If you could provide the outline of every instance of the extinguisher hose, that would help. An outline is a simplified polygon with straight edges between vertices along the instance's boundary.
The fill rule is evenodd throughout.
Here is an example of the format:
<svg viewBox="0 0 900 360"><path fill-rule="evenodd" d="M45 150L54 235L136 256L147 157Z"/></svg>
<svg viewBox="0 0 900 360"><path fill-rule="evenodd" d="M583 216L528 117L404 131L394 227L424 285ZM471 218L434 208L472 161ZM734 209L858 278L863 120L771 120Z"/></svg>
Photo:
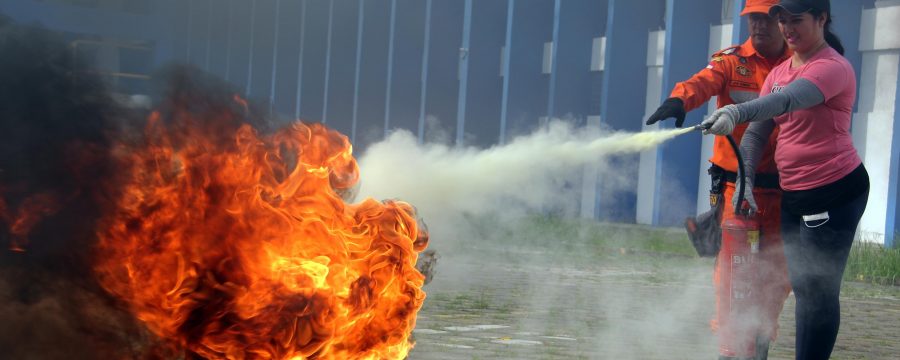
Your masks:
<svg viewBox="0 0 900 360"><path fill-rule="evenodd" d="M725 135L734 152L738 163L737 176L738 176L737 180L739 180L737 183L738 188L737 191L738 201L736 202L736 206L734 206L734 211L736 215L740 215L744 200L744 194L746 183L744 180L744 162L737 144L733 137L730 135Z"/></svg>

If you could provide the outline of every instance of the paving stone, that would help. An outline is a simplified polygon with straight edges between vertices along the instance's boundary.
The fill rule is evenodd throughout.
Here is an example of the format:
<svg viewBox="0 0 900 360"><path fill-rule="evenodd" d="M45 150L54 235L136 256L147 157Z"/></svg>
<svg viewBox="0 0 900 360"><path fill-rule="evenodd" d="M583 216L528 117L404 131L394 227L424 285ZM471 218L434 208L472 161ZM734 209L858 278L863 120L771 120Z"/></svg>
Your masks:
<svg viewBox="0 0 900 360"><path fill-rule="evenodd" d="M714 301L711 282L712 262L706 259L684 259L668 264L666 260L618 260L607 263L567 263L563 261L530 262L512 257L455 257L444 255L433 282L426 287L427 296L414 333L416 345L408 358L415 359L716 359L716 339L709 326L714 310ZM851 283L845 285L841 329L832 359L894 359L900 354L900 296L897 288ZM794 298L790 296L780 317L780 336L771 346L770 359L793 359L794 325Z"/></svg>

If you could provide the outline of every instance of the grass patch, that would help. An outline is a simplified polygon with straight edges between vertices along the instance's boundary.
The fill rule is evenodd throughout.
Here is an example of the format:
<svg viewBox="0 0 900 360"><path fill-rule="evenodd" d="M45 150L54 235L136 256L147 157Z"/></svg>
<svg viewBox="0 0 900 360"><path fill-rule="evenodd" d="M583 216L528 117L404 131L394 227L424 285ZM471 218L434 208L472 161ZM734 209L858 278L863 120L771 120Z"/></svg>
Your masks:
<svg viewBox="0 0 900 360"><path fill-rule="evenodd" d="M578 219L569 219L552 216L536 215L517 220L513 223L499 221L495 218L487 216L469 218L470 225L475 231L473 238L482 244L491 244L501 247L530 247L550 253L556 252L591 258L604 255L656 255L686 257L697 257L684 229L678 228L657 228L643 225L600 223Z"/></svg>
<svg viewBox="0 0 900 360"><path fill-rule="evenodd" d="M491 291L483 289L465 293L443 294L441 293L430 296L425 305L438 305L440 309L450 310L455 313L462 312L470 312L483 313L487 311L491 311L501 313L510 313L515 310L513 304L506 302L499 302L500 298Z"/></svg>
<svg viewBox="0 0 900 360"><path fill-rule="evenodd" d="M507 251L525 248L549 256L563 256L568 261L574 263L594 262L599 259L612 260L620 258L632 261L643 259L644 265L660 262L679 262L675 259L699 259L684 230L680 228L663 228L641 225L604 223L542 215L535 215L512 222L505 222L493 217L474 217L469 220L476 233L477 245L490 244ZM845 280L875 284L900 286L900 247L888 248L872 242L856 241L851 249L845 273Z"/></svg>
<svg viewBox="0 0 900 360"><path fill-rule="evenodd" d="M855 241L851 249L844 274L845 280L871 283L881 285L900 285L900 248L886 248L878 243Z"/></svg>
<svg viewBox="0 0 900 360"><path fill-rule="evenodd" d="M679 228L653 228L648 226L615 224L594 223L585 225L591 234L589 238L597 245L624 253L668 255L691 257L696 257L696 253L689 240L685 231Z"/></svg>

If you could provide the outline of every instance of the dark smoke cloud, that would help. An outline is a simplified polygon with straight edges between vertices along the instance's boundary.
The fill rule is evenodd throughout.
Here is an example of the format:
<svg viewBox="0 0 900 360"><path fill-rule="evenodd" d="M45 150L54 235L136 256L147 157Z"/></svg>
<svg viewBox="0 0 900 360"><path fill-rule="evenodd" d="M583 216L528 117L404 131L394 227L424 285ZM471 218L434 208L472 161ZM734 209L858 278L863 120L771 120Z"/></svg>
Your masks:
<svg viewBox="0 0 900 360"><path fill-rule="evenodd" d="M0 32L0 89L0 190L6 206L7 218L14 217L22 205L40 194L51 199L57 210L45 215L44 221L53 222L54 227L36 226L27 237L33 245L25 255L61 272L83 265L78 263L83 257L83 243L70 241L90 233L90 224L64 220L81 217L62 216L74 213L89 218L98 211L94 182L108 175L110 167L108 133L114 129L112 120L118 111L98 77L75 71L76 60L63 41L56 35L45 30L16 25L4 20ZM6 234L8 242L14 240L12 234ZM65 238L53 235L70 234Z"/></svg>
<svg viewBox="0 0 900 360"><path fill-rule="evenodd" d="M111 156L111 139L130 116L127 110L117 105L99 77L89 72L85 62L77 60L60 36L44 29L20 25L0 16L0 202L0 255L0 341L1 357L20 359L77 359L134 358L139 349L152 343L141 329L103 293L91 276L90 251L94 238L94 224L104 203L116 195L111 171L116 165ZM21 210L35 203L52 203L24 233L11 228L13 220ZM22 246L24 253L7 250L14 245Z"/></svg>
<svg viewBox="0 0 900 360"><path fill-rule="evenodd" d="M192 356L163 343L153 336L99 286L91 268L93 247L96 241L96 226L102 213L118 199L117 175L133 164L124 163L115 156L147 140L141 135L151 111L145 106L134 106L129 97L114 94L86 59L76 57L61 35L41 28L17 24L0 14L0 325L0 358L29 359L105 359L188 358ZM179 127L198 126L217 136L231 136L242 123L249 123L264 134L287 120L275 121L267 112L268 108L235 96L241 92L230 84L190 66L170 65L153 74L150 97L161 121L177 135ZM36 204L43 209L26 231L13 228L14 219L25 209ZM192 139L176 136L174 146ZM20 252L8 250L17 246L25 250Z"/></svg>
<svg viewBox="0 0 900 360"><path fill-rule="evenodd" d="M211 130L207 135L218 136L233 136L235 130L243 124L249 124L262 133L270 132L286 120L279 121L267 114L267 108L250 99L243 98L239 89L218 77L190 65L170 64L155 72L151 93L155 107L159 109L161 120L165 122L167 127L174 128L193 126Z"/></svg>

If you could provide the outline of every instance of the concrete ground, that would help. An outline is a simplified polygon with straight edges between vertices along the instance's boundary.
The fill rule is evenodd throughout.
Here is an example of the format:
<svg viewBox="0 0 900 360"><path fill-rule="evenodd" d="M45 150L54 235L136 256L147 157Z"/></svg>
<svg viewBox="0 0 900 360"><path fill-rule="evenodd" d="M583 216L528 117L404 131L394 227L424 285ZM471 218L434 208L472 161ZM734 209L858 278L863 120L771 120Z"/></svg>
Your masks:
<svg viewBox="0 0 900 360"><path fill-rule="evenodd" d="M414 359L717 359L715 337L708 322L713 317L712 260L680 255L661 255L657 253L639 253L624 249L599 248L567 240L551 239L548 247L509 243L487 245L472 240L441 250L435 278L426 288L428 297L420 313L414 335L416 345L408 358ZM842 325L832 359L891 359L900 357L900 288L846 282L842 294ZM793 359L794 299L790 296L780 317L780 336L771 348L769 359Z"/></svg>

